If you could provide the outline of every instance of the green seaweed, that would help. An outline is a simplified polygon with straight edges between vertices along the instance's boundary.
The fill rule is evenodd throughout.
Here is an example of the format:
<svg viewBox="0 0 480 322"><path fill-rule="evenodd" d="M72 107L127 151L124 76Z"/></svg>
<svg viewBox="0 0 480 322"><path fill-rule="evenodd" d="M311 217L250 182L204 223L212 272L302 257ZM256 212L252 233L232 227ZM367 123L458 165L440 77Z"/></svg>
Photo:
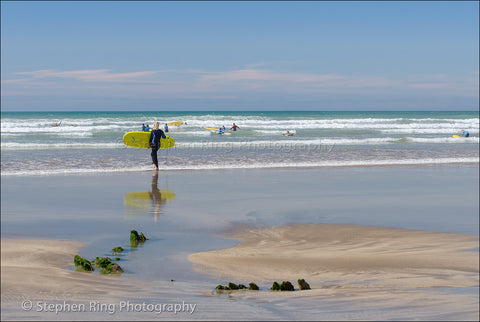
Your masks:
<svg viewBox="0 0 480 322"><path fill-rule="evenodd" d="M280 283L280 287L281 291L294 291L294 287L291 282L287 281L283 281L281 285Z"/></svg>
<svg viewBox="0 0 480 322"><path fill-rule="evenodd" d="M279 285L276 281L274 282L273 283L271 289L271 291L278 291L282 290L280 288L280 283Z"/></svg>
<svg viewBox="0 0 480 322"><path fill-rule="evenodd" d="M276 281L272 284L271 291L294 291L294 288L292 284L288 281L284 281L280 284L279 285Z"/></svg>
<svg viewBox="0 0 480 322"><path fill-rule="evenodd" d="M124 251L124 249L122 247L118 246L119 247L115 247L111 250L115 253L120 253Z"/></svg>
<svg viewBox="0 0 480 322"><path fill-rule="evenodd" d="M309 284L303 279L298 279L298 283L300 291L301 290L309 290L311 289Z"/></svg>
<svg viewBox="0 0 480 322"><path fill-rule="evenodd" d="M131 230L130 235L130 241L131 247L133 247L134 248L138 246L138 244L142 244L147 240L148 240L143 233L140 233L140 236L136 230Z"/></svg>
<svg viewBox="0 0 480 322"><path fill-rule="evenodd" d="M100 270L100 273L107 274L120 274L124 272L124 271L117 263L113 263L109 257L101 258L103 257L96 257L94 261L95 266Z"/></svg>
<svg viewBox="0 0 480 322"><path fill-rule="evenodd" d="M91 262L86 259L81 257L78 255L77 254L74 258L74 262L75 268L77 271L82 271L89 272L94 271L94 268Z"/></svg>

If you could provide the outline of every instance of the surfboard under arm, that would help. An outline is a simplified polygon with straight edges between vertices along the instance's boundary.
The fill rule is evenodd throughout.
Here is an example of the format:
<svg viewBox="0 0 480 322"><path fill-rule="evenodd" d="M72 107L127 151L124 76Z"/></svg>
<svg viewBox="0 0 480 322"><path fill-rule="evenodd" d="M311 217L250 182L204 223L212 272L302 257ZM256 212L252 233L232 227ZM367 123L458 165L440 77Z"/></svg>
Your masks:
<svg viewBox="0 0 480 322"><path fill-rule="evenodd" d="M143 148L147 149L149 144L150 136L150 132L136 131L126 133L123 137L123 141L125 145L132 147L139 148ZM175 144L175 140L167 135L165 139L161 138L160 143L160 149L172 148Z"/></svg>

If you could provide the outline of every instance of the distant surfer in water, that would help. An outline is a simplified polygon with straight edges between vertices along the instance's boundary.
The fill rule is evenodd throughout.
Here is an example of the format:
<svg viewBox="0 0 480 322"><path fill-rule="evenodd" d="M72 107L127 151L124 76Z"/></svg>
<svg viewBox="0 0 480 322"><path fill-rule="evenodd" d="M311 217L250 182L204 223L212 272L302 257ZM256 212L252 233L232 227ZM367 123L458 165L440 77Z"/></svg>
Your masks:
<svg viewBox="0 0 480 322"><path fill-rule="evenodd" d="M154 125L154 130L151 131L150 135L149 144L149 148L153 149L152 150L151 153L153 168L158 171L158 160L157 153L160 147L160 140L161 138L166 139L166 137L164 133L160 128L159 130L159 122L155 122Z"/></svg>
<svg viewBox="0 0 480 322"><path fill-rule="evenodd" d="M169 124L165 123L164 128L164 132L167 133L168 131L168 125Z"/></svg>
<svg viewBox="0 0 480 322"><path fill-rule="evenodd" d="M236 131L237 129L238 128L239 128L234 122L233 125L231 128L231 130Z"/></svg>
<svg viewBox="0 0 480 322"><path fill-rule="evenodd" d="M465 137L469 137L469 132L465 130L462 129L461 136Z"/></svg>

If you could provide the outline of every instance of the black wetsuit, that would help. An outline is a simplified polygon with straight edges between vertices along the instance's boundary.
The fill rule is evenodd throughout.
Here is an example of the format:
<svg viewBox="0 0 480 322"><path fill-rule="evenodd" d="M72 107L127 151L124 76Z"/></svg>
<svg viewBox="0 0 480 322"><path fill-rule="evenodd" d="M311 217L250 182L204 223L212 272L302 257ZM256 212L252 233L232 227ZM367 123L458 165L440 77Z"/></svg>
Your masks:
<svg viewBox="0 0 480 322"><path fill-rule="evenodd" d="M158 168L158 162L157 153L160 147L160 139L163 138L165 139L166 137L163 131L159 129L157 130L153 130L150 132L150 136L149 145L152 149L151 154L153 164Z"/></svg>

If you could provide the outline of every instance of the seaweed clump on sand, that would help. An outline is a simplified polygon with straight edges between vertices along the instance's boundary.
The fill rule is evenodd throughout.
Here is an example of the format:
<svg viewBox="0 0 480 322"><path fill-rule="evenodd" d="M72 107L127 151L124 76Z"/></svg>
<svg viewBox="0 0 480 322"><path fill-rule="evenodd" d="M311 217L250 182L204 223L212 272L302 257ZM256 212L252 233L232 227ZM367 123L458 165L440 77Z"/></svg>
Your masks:
<svg viewBox="0 0 480 322"><path fill-rule="evenodd" d="M300 291L301 290L309 290L311 289L309 284L303 279L298 279L298 283Z"/></svg>
<svg viewBox="0 0 480 322"><path fill-rule="evenodd" d="M120 253L124 251L124 249L122 247L118 246L116 247L115 247L112 249L113 253Z"/></svg>
<svg viewBox="0 0 480 322"><path fill-rule="evenodd" d="M276 281L272 284L271 291L294 291L294 288L290 281L284 281L280 284L279 285Z"/></svg>
<svg viewBox="0 0 480 322"><path fill-rule="evenodd" d="M120 274L124 272L124 271L117 263L113 263L109 257L101 258L103 257L96 257L94 261L95 266L99 269L101 273L106 274Z"/></svg>
<svg viewBox="0 0 480 322"><path fill-rule="evenodd" d="M145 237L143 233L137 234L139 233L135 230L131 230L130 235L130 243L132 247L135 247L139 245L137 244L142 244L149 239Z"/></svg>
<svg viewBox="0 0 480 322"><path fill-rule="evenodd" d="M222 291L241 290L259 290L258 286L254 283L250 283L249 286L250 287L247 287L243 284L237 284L230 282L229 281L228 286L218 285L217 284L216 290L218 291Z"/></svg>
<svg viewBox="0 0 480 322"><path fill-rule="evenodd" d="M74 262L75 268L76 271L80 271L89 272L94 271L94 268L91 262L84 258L78 255L77 254L74 258Z"/></svg>

